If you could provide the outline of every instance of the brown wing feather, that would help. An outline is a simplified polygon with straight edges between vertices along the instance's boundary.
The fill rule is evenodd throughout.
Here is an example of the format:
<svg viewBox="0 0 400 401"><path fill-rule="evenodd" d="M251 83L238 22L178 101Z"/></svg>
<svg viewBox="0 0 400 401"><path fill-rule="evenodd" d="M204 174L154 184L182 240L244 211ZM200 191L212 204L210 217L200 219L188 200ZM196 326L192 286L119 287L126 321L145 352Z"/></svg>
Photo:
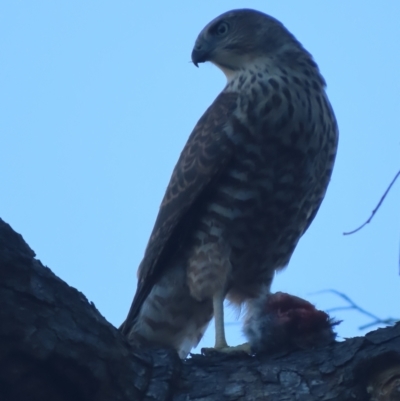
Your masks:
<svg viewBox="0 0 400 401"><path fill-rule="evenodd" d="M179 231L182 226L182 222L187 216L200 196L215 179L224 168L231 157L233 149L233 145L226 132L229 127L229 119L236 107L237 93L223 93L219 95L197 123L186 144L175 167L165 194L151 235L142 261L138 271L138 287L127 318L120 328L124 334L129 331L137 316L143 303L164 267L168 258L173 254L179 244Z"/></svg>

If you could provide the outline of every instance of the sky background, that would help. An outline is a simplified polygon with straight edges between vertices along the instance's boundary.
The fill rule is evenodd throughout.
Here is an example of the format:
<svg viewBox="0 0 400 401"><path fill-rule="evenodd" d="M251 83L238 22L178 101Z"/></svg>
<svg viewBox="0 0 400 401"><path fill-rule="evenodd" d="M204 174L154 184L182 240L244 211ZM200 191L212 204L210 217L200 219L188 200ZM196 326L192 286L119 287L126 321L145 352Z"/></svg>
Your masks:
<svg viewBox="0 0 400 401"><path fill-rule="evenodd" d="M211 19L232 8L254 8L279 18L313 55L328 83L328 94L338 119L340 134L338 157L327 196L314 222L299 244L287 269L276 276L272 291L284 291L306 298L324 310L347 305L335 295L315 292L332 289L345 293L361 306L382 318L400 317L399 243L400 237L400 182L395 185L372 223L354 235L343 237L342 232L354 229L367 219L400 166L400 1L319 1L145 1L4 1L0 5L0 216L25 238L40 260L62 279L85 294L111 323L117 326L125 319L136 288L136 273L172 170L192 128L225 84L225 76L211 64L202 64L198 70L190 62L190 54L198 33ZM371 322L368 318L352 311L337 311L332 315L344 320L337 330L340 338L362 335L359 326ZM227 308L228 340L232 346L243 342L237 312ZM212 326L200 345L213 346Z"/></svg>

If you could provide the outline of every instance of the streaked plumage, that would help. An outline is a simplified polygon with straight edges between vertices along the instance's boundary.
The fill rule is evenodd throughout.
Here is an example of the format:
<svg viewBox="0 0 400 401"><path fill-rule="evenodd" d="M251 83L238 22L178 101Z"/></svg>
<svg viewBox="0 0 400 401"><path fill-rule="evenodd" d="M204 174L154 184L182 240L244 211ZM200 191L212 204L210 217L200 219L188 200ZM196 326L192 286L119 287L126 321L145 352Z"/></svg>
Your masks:
<svg viewBox="0 0 400 401"><path fill-rule="evenodd" d="M334 114L324 91L325 83L310 55L281 23L269 16L253 10L234 10L220 16L206 26L197 39L192 55L193 63L211 61L223 70L228 80L227 85L201 118L189 138L175 167L138 272L138 288L128 316L121 329L132 343L146 342L173 346L182 358L198 343L215 311L217 331L217 348L224 347L222 303L225 296L235 304L242 304L268 291L275 271L287 265L299 239L314 218L326 191L335 158L338 132Z"/></svg>

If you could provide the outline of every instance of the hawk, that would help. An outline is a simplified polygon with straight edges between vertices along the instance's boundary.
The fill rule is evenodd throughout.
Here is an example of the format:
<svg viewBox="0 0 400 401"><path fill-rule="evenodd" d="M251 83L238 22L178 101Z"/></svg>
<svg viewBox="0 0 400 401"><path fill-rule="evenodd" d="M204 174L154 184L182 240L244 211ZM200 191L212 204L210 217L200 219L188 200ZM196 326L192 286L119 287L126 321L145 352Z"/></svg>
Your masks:
<svg viewBox="0 0 400 401"><path fill-rule="evenodd" d="M221 69L227 78L226 86L200 119L191 134L175 166L139 269L137 290L127 317L120 329L132 344L152 344L172 346L183 359L199 342L214 315L216 330L215 349L226 349L224 329L223 303L226 298L236 305L244 305L268 293L275 272L287 265L298 242L314 218L325 194L334 163L338 137L337 123L325 91L325 82L313 58L284 26L271 16L249 9L228 11L210 22L199 34L191 54L194 65L209 61Z"/></svg>

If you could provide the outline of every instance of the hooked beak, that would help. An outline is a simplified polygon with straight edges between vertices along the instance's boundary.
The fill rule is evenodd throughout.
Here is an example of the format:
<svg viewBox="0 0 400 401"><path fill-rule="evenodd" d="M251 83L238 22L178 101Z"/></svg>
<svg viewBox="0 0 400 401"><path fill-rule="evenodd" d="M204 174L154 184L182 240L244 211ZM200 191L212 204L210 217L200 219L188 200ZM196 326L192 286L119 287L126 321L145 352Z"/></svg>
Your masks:
<svg viewBox="0 0 400 401"><path fill-rule="evenodd" d="M205 42L202 38L198 38L193 49L191 56L192 61L197 68L198 64L203 62L210 61L211 52L209 43Z"/></svg>

